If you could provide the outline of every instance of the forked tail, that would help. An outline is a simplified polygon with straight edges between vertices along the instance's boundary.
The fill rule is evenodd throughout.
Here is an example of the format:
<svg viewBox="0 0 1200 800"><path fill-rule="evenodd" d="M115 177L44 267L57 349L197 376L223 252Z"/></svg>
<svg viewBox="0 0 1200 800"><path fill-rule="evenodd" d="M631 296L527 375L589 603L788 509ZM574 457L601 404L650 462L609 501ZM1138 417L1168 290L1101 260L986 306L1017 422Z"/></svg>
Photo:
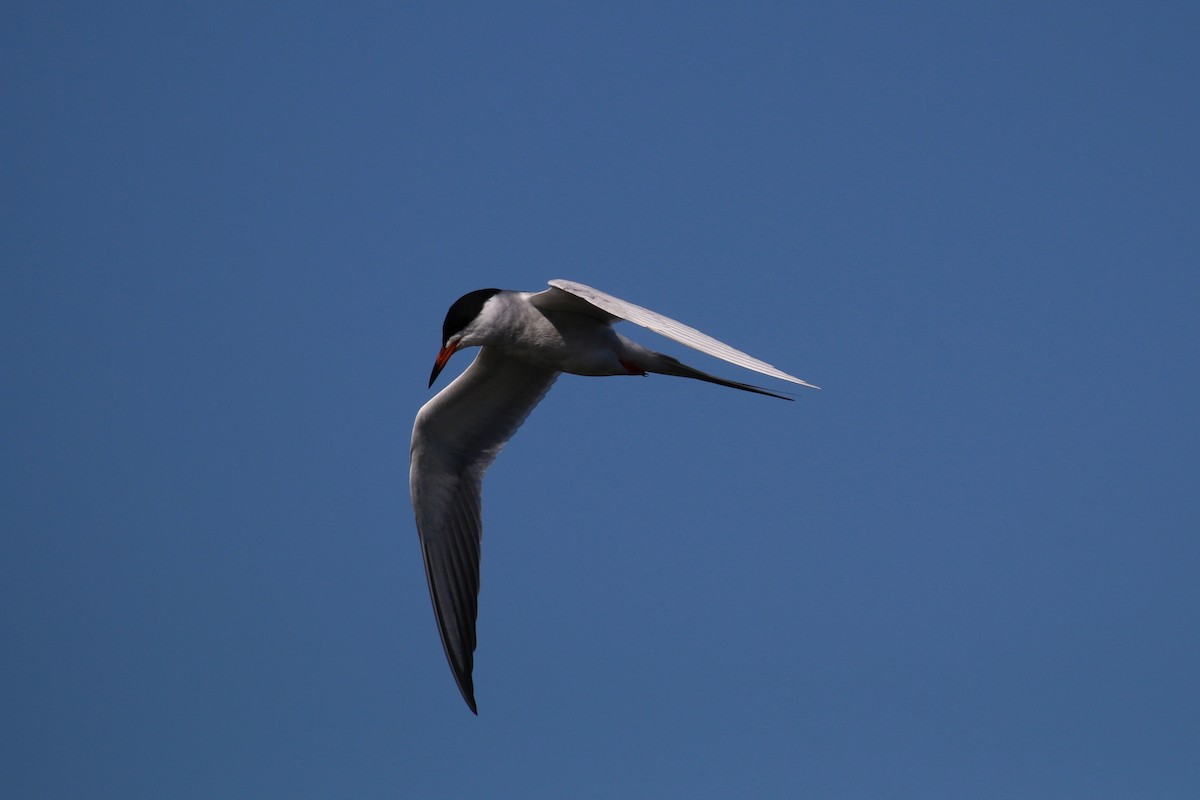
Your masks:
<svg viewBox="0 0 1200 800"><path fill-rule="evenodd" d="M750 392L790 401L795 398L760 387L717 377L686 365L672 357L661 353L654 352L653 364L640 364L647 372L689 378Z"/></svg>

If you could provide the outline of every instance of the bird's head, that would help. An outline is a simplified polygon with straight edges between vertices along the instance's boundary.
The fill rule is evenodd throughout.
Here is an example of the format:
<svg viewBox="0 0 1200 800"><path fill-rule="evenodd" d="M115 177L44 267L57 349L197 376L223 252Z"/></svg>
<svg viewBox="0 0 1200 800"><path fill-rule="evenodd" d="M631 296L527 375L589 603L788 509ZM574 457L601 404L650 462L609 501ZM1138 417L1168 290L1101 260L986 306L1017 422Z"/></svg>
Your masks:
<svg viewBox="0 0 1200 800"><path fill-rule="evenodd" d="M502 290L492 288L474 291L462 296L452 304L447 313L443 325L442 346L437 356L429 381L430 388L454 352L462 348L482 344L483 340L475 330L485 304Z"/></svg>

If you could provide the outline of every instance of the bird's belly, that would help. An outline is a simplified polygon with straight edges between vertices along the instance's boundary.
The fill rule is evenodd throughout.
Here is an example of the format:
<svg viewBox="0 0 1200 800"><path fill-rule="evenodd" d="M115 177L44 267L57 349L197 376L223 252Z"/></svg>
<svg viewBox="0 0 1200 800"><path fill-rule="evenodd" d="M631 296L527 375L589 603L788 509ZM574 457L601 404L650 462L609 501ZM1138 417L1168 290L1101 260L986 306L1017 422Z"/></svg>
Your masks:
<svg viewBox="0 0 1200 800"><path fill-rule="evenodd" d="M509 355L535 365L561 372L590 376L625 375L642 372L622 362L623 344L610 327L587 320L581 325L570 319L554 319L534 328L526 327L520 339L507 342L505 349Z"/></svg>

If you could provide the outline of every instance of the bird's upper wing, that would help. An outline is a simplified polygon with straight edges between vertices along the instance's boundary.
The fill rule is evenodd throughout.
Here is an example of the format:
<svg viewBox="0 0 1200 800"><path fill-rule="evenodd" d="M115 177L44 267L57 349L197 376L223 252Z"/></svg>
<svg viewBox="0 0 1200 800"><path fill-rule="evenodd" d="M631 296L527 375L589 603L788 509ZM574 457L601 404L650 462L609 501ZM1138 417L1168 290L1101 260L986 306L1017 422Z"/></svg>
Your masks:
<svg viewBox="0 0 1200 800"><path fill-rule="evenodd" d="M481 479L489 465L552 385L558 373L513 361L484 347L469 368L419 410L414 424L410 460L410 488L430 593L444 649L460 690L472 711L476 711L472 676L479 577L481 526Z"/></svg>
<svg viewBox="0 0 1200 800"><path fill-rule="evenodd" d="M812 388L819 388L751 356L697 330L658 313L582 284L561 279L550 280L551 289L532 295L529 301L541 309L568 311L590 315L605 321L621 319L631 322L707 354L754 371Z"/></svg>

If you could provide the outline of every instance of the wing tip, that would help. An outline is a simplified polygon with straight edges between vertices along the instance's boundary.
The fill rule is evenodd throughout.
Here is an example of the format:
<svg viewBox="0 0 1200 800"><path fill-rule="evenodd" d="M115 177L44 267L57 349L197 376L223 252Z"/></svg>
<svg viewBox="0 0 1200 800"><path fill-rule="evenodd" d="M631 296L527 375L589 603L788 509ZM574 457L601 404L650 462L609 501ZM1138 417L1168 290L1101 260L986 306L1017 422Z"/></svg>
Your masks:
<svg viewBox="0 0 1200 800"><path fill-rule="evenodd" d="M477 705L474 693L473 681L469 673L461 674L455 669L455 677L462 696L472 713L478 716L478 712Z"/></svg>

